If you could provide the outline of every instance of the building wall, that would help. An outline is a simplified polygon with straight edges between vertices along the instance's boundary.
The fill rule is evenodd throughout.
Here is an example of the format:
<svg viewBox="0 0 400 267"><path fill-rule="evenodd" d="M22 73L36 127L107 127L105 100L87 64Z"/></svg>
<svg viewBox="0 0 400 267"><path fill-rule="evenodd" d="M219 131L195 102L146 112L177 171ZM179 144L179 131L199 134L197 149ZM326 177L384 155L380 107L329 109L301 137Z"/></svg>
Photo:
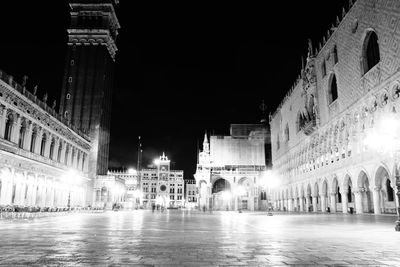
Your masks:
<svg viewBox="0 0 400 267"><path fill-rule="evenodd" d="M186 203L197 203L197 190L196 181L194 180L186 180L185 183L185 197Z"/></svg>
<svg viewBox="0 0 400 267"><path fill-rule="evenodd" d="M311 48L301 77L291 89L271 119L271 135L273 166L281 180L281 185L275 194L276 206L281 209L292 210L330 210L347 212L350 206L358 213L371 212L395 212L395 201L388 201L389 191L395 187L395 173L398 168L398 161L392 152L374 148L367 142L372 134L381 130L386 118L395 112L394 117L399 120L400 56L399 42L400 34L400 3L392 1L358 0L335 27L334 32L329 32L317 49ZM371 32L375 32L378 38L380 62L368 71L364 71L366 45ZM299 117L311 96L314 100L315 127L299 129ZM330 90L333 77L337 80L338 98L330 103ZM307 68L311 69L310 74L316 83L308 83ZM323 75L322 65L326 64L326 75ZM385 139L385 135L381 134L379 140ZM337 62L335 62L335 46L337 55ZM287 139L287 127L290 131ZM388 179L390 184L386 186Z"/></svg>
<svg viewBox="0 0 400 267"><path fill-rule="evenodd" d="M87 137L76 132L62 121L52 108L48 107L45 98L42 102L35 94L31 94L26 88L16 83L11 76L0 71L0 201L0 205L11 205L49 207L85 206L91 199L87 194L90 189L90 183L88 165L88 156L91 144Z"/></svg>

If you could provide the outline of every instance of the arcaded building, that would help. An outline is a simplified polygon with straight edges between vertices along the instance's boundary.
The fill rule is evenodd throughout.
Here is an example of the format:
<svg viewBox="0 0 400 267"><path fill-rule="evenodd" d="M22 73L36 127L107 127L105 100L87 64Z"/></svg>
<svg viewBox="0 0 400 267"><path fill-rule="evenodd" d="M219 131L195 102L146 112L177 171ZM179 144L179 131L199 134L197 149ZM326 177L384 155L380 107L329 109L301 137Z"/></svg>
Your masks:
<svg viewBox="0 0 400 267"><path fill-rule="evenodd" d="M358 213L396 213L395 182L399 169L400 134L398 124L400 117L400 50L399 46L400 34L400 1L357 0L349 2L350 7L345 7L332 27L317 45L313 46L310 40L307 58L299 77L270 119L273 168L280 180L280 185L274 194L276 209L295 211L347 212L352 210Z"/></svg>
<svg viewBox="0 0 400 267"><path fill-rule="evenodd" d="M118 0L70 0L70 26L68 30L68 46L63 83L61 89L60 110L56 111L56 102L52 103L50 108L47 104L47 93L39 100L34 87L32 94L26 87L26 76L20 86L12 77L0 71L0 205L51 207L68 207L94 205L97 195L93 188L107 183L108 154L109 146L111 100L114 61L117 49L116 40L120 26L115 11Z"/></svg>
<svg viewBox="0 0 400 267"><path fill-rule="evenodd" d="M52 108L47 105L47 96L45 95L42 101L35 93L31 93L22 85L18 84L12 77L0 70L0 206L14 205L21 206L50 207L69 207L84 206L91 201L91 195L86 194L91 191L91 185L89 177L89 164L88 157L91 147L91 142L88 136L73 128Z"/></svg>

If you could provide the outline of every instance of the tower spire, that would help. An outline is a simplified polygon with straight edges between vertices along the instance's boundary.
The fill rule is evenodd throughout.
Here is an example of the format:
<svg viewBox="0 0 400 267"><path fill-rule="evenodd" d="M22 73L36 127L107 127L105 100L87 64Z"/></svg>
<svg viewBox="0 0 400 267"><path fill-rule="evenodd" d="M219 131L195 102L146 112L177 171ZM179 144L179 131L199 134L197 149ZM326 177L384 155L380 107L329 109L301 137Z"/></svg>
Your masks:
<svg viewBox="0 0 400 267"><path fill-rule="evenodd" d="M207 131L205 131L204 139L203 144L203 152L209 153L209 144L207 135Z"/></svg>

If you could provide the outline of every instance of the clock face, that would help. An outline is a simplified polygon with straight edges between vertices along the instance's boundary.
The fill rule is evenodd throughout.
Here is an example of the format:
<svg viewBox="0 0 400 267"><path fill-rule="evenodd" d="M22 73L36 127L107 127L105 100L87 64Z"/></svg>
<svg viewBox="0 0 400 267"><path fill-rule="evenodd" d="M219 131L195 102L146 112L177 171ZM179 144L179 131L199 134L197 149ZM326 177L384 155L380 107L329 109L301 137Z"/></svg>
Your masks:
<svg viewBox="0 0 400 267"><path fill-rule="evenodd" d="M166 190L166 186L165 185L161 185L160 188L161 191L165 191Z"/></svg>

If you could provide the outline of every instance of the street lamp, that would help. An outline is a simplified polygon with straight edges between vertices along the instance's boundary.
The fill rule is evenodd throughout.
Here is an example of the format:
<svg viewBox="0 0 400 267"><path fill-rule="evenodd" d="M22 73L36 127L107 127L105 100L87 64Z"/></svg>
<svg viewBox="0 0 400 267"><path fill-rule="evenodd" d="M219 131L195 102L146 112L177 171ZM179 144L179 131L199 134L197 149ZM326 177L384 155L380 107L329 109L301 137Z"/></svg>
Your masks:
<svg viewBox="0 0 400 267"><path fill-rule="evenodd" d="M271 203L269 203L268 191L272 191L270 190L273 189L279 186L279 182L277 178L277 177L272 170L266 170L261 178L259 182L259 184L266 192L266 197L268 208L268 215L272 216L271 209Z"/></svg>

